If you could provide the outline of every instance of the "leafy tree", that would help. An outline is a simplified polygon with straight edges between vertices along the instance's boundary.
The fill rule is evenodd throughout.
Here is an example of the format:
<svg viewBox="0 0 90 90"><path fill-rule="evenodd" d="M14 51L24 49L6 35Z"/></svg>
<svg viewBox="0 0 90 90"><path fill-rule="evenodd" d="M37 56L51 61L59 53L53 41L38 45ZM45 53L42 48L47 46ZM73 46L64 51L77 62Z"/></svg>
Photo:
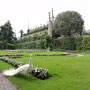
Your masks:
<svg viewBox="0 0 90 90"><path fill-rule="evenodd" d="M15 39L14 34L14 32L12 30L12 25L11 27L10 21L7 21L4 25L0 26L0 38L2 42L2 49L8 48L7 47L7 43L9 43L13 44Z"/></svg>
<svg viewBox="0 0 90 90"><path fill-rule="evenodd" d="M82 34L84 22L81 16L78 12L72 11L67 11L59 14L58 14L55 20L54 25L54 31L53 31L56 35L56 37L62 35L65 37L70 37L74 35L75 34L83 35Z"/></svg>
<svg viewBox="0 0 90 90"><path fill-rule="evenodd" d="M53 48L53 39L48 35L46 35L45 38L46 38L46 42L44 44L45 49L46 48L50 48L51 51Z"/></svg>

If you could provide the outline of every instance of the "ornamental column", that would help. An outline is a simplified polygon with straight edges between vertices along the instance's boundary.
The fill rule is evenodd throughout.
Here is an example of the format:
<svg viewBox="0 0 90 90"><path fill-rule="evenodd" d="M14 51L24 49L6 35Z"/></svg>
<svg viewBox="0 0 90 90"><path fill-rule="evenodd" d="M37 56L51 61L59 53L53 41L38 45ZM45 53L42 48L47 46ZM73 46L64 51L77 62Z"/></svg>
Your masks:
<svg viewBox="0 0 90 90"><path fill-rule="evenodd" d="M52 22L50 18L50 12L47 14L49 14L49 18L48 29L48 34L51 38L52 36Z"/></svg>

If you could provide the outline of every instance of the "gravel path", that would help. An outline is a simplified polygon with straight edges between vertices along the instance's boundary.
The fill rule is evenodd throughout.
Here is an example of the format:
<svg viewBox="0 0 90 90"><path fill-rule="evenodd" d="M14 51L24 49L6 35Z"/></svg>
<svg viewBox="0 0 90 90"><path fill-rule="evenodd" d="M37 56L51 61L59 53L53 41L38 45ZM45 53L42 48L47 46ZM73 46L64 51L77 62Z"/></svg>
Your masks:
<svg viewBox="0 0 90 90"><path fill-rule="evenodd" d="M15 85L6 77L0 72L0 90L22 90L20 89Z"/></svg>

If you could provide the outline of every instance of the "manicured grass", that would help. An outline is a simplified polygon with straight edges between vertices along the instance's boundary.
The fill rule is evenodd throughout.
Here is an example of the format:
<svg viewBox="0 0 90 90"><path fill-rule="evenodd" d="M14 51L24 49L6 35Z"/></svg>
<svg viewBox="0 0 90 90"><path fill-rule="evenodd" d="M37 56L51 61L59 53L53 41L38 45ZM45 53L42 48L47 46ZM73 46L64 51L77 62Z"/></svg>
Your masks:
<svg viewBox="0 0 90 90"><path fill-rule="evenodd" d="M10 80L21 88L21 90L90 90L90 54L85 54L85 56L80 57L76 57L76 54L72 54L65 56L35 56L35 54L56 54L65 53L63 52L33 52L32 55L33 53L32 59L33 65L38 67L45 68L49 70L49 73L53 76L50 79L46 80L40 80L36 78L31 75L30 74L30 78L31 79L27 80L27 74L22 74L18 76L10 77L9 78ZM25 55L21 57L23 58L17 58L13 60L15 60L20 61L26 63L30 62L29 61L30 53L23 52L21 53L16 52L0 51L0 54L23 54ZM14 68L14 67L4 62L0 61L0 70L4 70L10 68Z"/></svg>

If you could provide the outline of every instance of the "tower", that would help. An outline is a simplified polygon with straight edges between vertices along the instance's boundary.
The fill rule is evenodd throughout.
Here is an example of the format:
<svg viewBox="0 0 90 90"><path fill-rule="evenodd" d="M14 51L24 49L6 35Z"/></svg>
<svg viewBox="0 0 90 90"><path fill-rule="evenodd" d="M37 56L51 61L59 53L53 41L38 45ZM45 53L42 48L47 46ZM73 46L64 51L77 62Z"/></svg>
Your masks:
<svg viewBox="0 0 90 90"><path fill-rule="evenodd" d="M54 23L54 19L53 8L52 9L52 16L51 17L52 23Z"/></svg>
<svg viewBox="0 0 90 90"><path fill-rule="evenodd" d="M50 12L47 14L49 14L49 18L48 29L48 34L51 38L52 36L52 22L50 18Z"/></svg>
<svg viewBox="0 0 90 90"><path fill-rule="evenodd" d="M28 23L28 28L27 33L31 32L30 31L29 26L29 20Z"/></svg>
<svg viewBox="0 0 90 90"><path fill-rule="evenodd" d="M48 34L51 38L52 36L52 32L54 20L53 10L53 8L51 12L52 16L50 18L50 12L47 14L49 14L49 18L48 29Z"/></svg>

